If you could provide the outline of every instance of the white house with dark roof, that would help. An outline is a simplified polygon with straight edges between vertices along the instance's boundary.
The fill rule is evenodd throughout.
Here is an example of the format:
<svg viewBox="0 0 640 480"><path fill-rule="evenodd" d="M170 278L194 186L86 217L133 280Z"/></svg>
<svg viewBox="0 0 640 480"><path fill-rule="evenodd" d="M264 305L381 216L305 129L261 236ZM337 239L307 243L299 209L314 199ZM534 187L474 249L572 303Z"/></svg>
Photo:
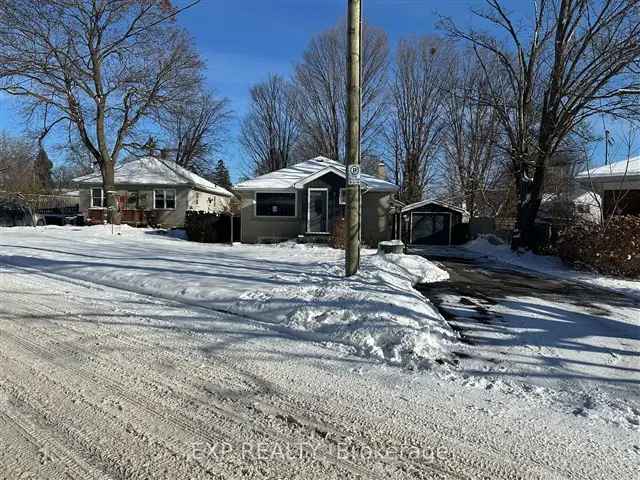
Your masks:
<svg viewBox="0 0 640 480"><path fill-rule="evenodd" d="M186 212L190 210L212 213L220 213L228 209L233 193L195 174L171 161L150 156L126 162L116 167L114 180L118 204L123 222L136 225L151 224L172 227L184 226ZM101 223L106 217L105 193L103 189L102 177L100 173L93 173L73 180L80 190L80 210L90 223Z"/></svg>
<svg viewBox="0 0 640 480"><path fill-rule="evenodd" d="M234 190L241 199L241 242L251 243L274 242L297 238L301 235L316 238L331 235L335 230L337 222L344 218L346 177L345 165L321 156L235 185ZM393 212L392 199L398 189L396 185L376 176L362 174L362 239L366 244L375 245L380 241L391 239Z"/></svg>

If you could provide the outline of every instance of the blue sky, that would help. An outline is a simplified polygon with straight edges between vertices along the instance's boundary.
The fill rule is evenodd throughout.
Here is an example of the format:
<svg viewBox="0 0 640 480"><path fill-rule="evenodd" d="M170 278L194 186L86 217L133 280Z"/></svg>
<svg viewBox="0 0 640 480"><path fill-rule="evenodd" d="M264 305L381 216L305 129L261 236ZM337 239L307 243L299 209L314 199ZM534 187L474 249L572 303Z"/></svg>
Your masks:
<svg viewBox="0 0 640 480"><path fill-rule="evenodd" d="M225 148L221 155L229 165L235 181L242 172L242 153L237 143L239 121L247 110L249 89L251 85L266 78L270 72L289 75L312 36L334 25L346 15L347 0L202 0L198 5L183 13L178 20L193 36L208 66L207 77L209 85L221 96L229 97L235 115ZM435 33L438 15L450 16L463 25L471 21L470 8L482 4L482 0L363 0L365 18L371 24L384 29L388 34L392 48L403 36ZM0 129L19 133L24 126L10 100L0 96ZM510 9L527 11L530 6L528 0L510 0L505 2ZM188 0L178 0L178 4L186 4Z"/></svg>

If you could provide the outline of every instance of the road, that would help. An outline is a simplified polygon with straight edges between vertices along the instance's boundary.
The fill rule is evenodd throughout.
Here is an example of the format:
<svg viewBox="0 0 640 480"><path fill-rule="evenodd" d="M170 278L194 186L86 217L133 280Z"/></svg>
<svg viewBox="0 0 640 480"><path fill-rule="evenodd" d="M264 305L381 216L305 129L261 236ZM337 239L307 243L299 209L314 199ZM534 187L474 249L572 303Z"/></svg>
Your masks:
<svg viewBox="0 0 640 480"><path fill-rule="evenodd" d="M524 399L505 397L501 392L481 391L425 373L407 372L385 365L372 363L325 346L294 340L244 319L170 301L56 275L0 265L0 479L203 479L207 478L402 479L631 478L636 470L633 432L596 425L585 427L583 419L532 407Z"/></svg>

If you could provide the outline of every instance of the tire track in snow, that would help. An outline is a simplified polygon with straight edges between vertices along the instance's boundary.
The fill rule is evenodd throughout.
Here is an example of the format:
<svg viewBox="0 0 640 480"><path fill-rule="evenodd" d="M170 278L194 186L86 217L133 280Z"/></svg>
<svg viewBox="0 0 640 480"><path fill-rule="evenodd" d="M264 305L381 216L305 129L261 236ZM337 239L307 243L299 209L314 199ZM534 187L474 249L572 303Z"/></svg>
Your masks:
<svg viewBox="0 0 640 480"><path fill-rule="evenodd" d="M224 443L236 443L235 447L236 451L242 451L242 443L238 442L222 433L218 433L219 427L197 421L195 426L185 421L180 416L163 409L150 406L139 398L128 392L125 386L95 371L80 367L69 366L64 360L74 358L78 352L68 348L60 347L53 349L45 347L20 336L5 331L3 334L24 349L54 364L63 369L73 372L83 380L101 384L105 389L117 392L119 396L151 416L167 422L198 439L203 443L209 445L218 445ZM278 432L263 425L257 425L253 419L217 404L216 407L223 417L236 422L243 427L251 426L256 433L270 436L272 440L288 441L289 439ZM359 478L388 478L384 475L372 472L352 462L345 461L332 454L327 454L322 457L339 468L348 471ZM202 401L194 397L188 396L190 400L206 405Z"/></svg>
<svg viewBox="0 0 640 480"><path fill-rule="evenodd" d="M0 412L0 423L4 424L4 428L9 428L31 445L37 450L40 457L40 465L43 466L49 463L53 464L55 469L59 470L61 466L58 461L62 462L62 466L64 471L64 475L70 478L80 478L84 479L105 480L110 478L107 476L99 473L85 462L72 453L59 442L54 440L49 432L44 432L36 427L22 416L14 412L11 414L6 410Z"/></svg>
<svg viewBox="0 0 640 480"><path fill-rule="evenodd" d="M478 473L479 464L483 464L485 478L512 478L524 469L521 465L518 469L515 465L498 467L505 460L499 461L496 457L489 463L486 458L495 456L487 452L481 452L483 457L472 460L475 455L467 453L466 457L460 457L455 471L450 468L435 467L431 465L426 466L425 464L390 462L390 466L406 471L410 466L417 477L426 469L434 474L445 475L449 478L466 478L471 472ZM329 433L337 438L345 438L351 436L340 432L334 429L327 428L327 424L320 424L308 418L307 411L303 413L293 409L293 415L291 405L286 405L286 410L273 405L259 402L253 402L244 404L264 416L274 417L286 423L292 423L298 427L305 428L326 437ZM130 340L147 347L157 348L157 345L130 338L126 341L113 337L109 338L131 347ZM47 305L38 304L49 311L41 310L37 313L46 314L53 312ZM75 315L67 315L67 318L74 318L86 324L87 320ZM227 407L216 402L216 407L232 414ZM527 468L528 472L527 478L531 478L537 474ZM241 416L240 421L256 421L246 416ZM53 322L56 326L78 332L71 328ZM201 400L190 396L189 401L201 402ZM190 375L200 376L197 371L189 371ZM165 352L158 352L159 355L169 359ZM96 356L95 352L84 352ZM196 385L192 383L192 388L197 389ZM172 362L177 358L171 357ZM204 382L208 380L200 377ZM172 384L163 384L168 387ZM74 353L69 350L69 354ZM470 445L466 445L467 450Z"/></svg>

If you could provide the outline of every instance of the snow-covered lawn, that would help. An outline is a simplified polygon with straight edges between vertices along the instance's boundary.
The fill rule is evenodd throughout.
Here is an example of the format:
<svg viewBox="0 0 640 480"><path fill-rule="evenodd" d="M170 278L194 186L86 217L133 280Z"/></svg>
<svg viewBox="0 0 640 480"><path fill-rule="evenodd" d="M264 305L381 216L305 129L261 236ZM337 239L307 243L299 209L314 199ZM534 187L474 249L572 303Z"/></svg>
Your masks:
<svg viewBox="0 0 640 480"><path fill-rule="evenodd" d="M324 343L356 354L397 364L422 366L447 355L449 342L456 337L431 303L412 288L413 284L443 280L449 275L424 258L402 255L378 256L375 251L364 251L361 273L351 278L344 279L343 252L325 247L312 247L288 243L277 246L213 245L192 243L151 230L119 226L113 234L110 225L80 228L47 226L43 228L22 227L0 230L0 255L3 262L80 280L84 280L241 315L275 328L286 334Z"/></svg>
<svg viewBox="0 0 640 480"><path fill-rule="evenodd" d="M589 272L575 270L566 265L558 257L536 255L530 252L521 254L513 252L508 245L496 245L492 243L485 237L481 237L463 246L464 248L475 253L485 255L505 263L521 267L555 277L573 281L619 292L640 299L640 279L636 281L632 280L605 276Z"/></svg>

